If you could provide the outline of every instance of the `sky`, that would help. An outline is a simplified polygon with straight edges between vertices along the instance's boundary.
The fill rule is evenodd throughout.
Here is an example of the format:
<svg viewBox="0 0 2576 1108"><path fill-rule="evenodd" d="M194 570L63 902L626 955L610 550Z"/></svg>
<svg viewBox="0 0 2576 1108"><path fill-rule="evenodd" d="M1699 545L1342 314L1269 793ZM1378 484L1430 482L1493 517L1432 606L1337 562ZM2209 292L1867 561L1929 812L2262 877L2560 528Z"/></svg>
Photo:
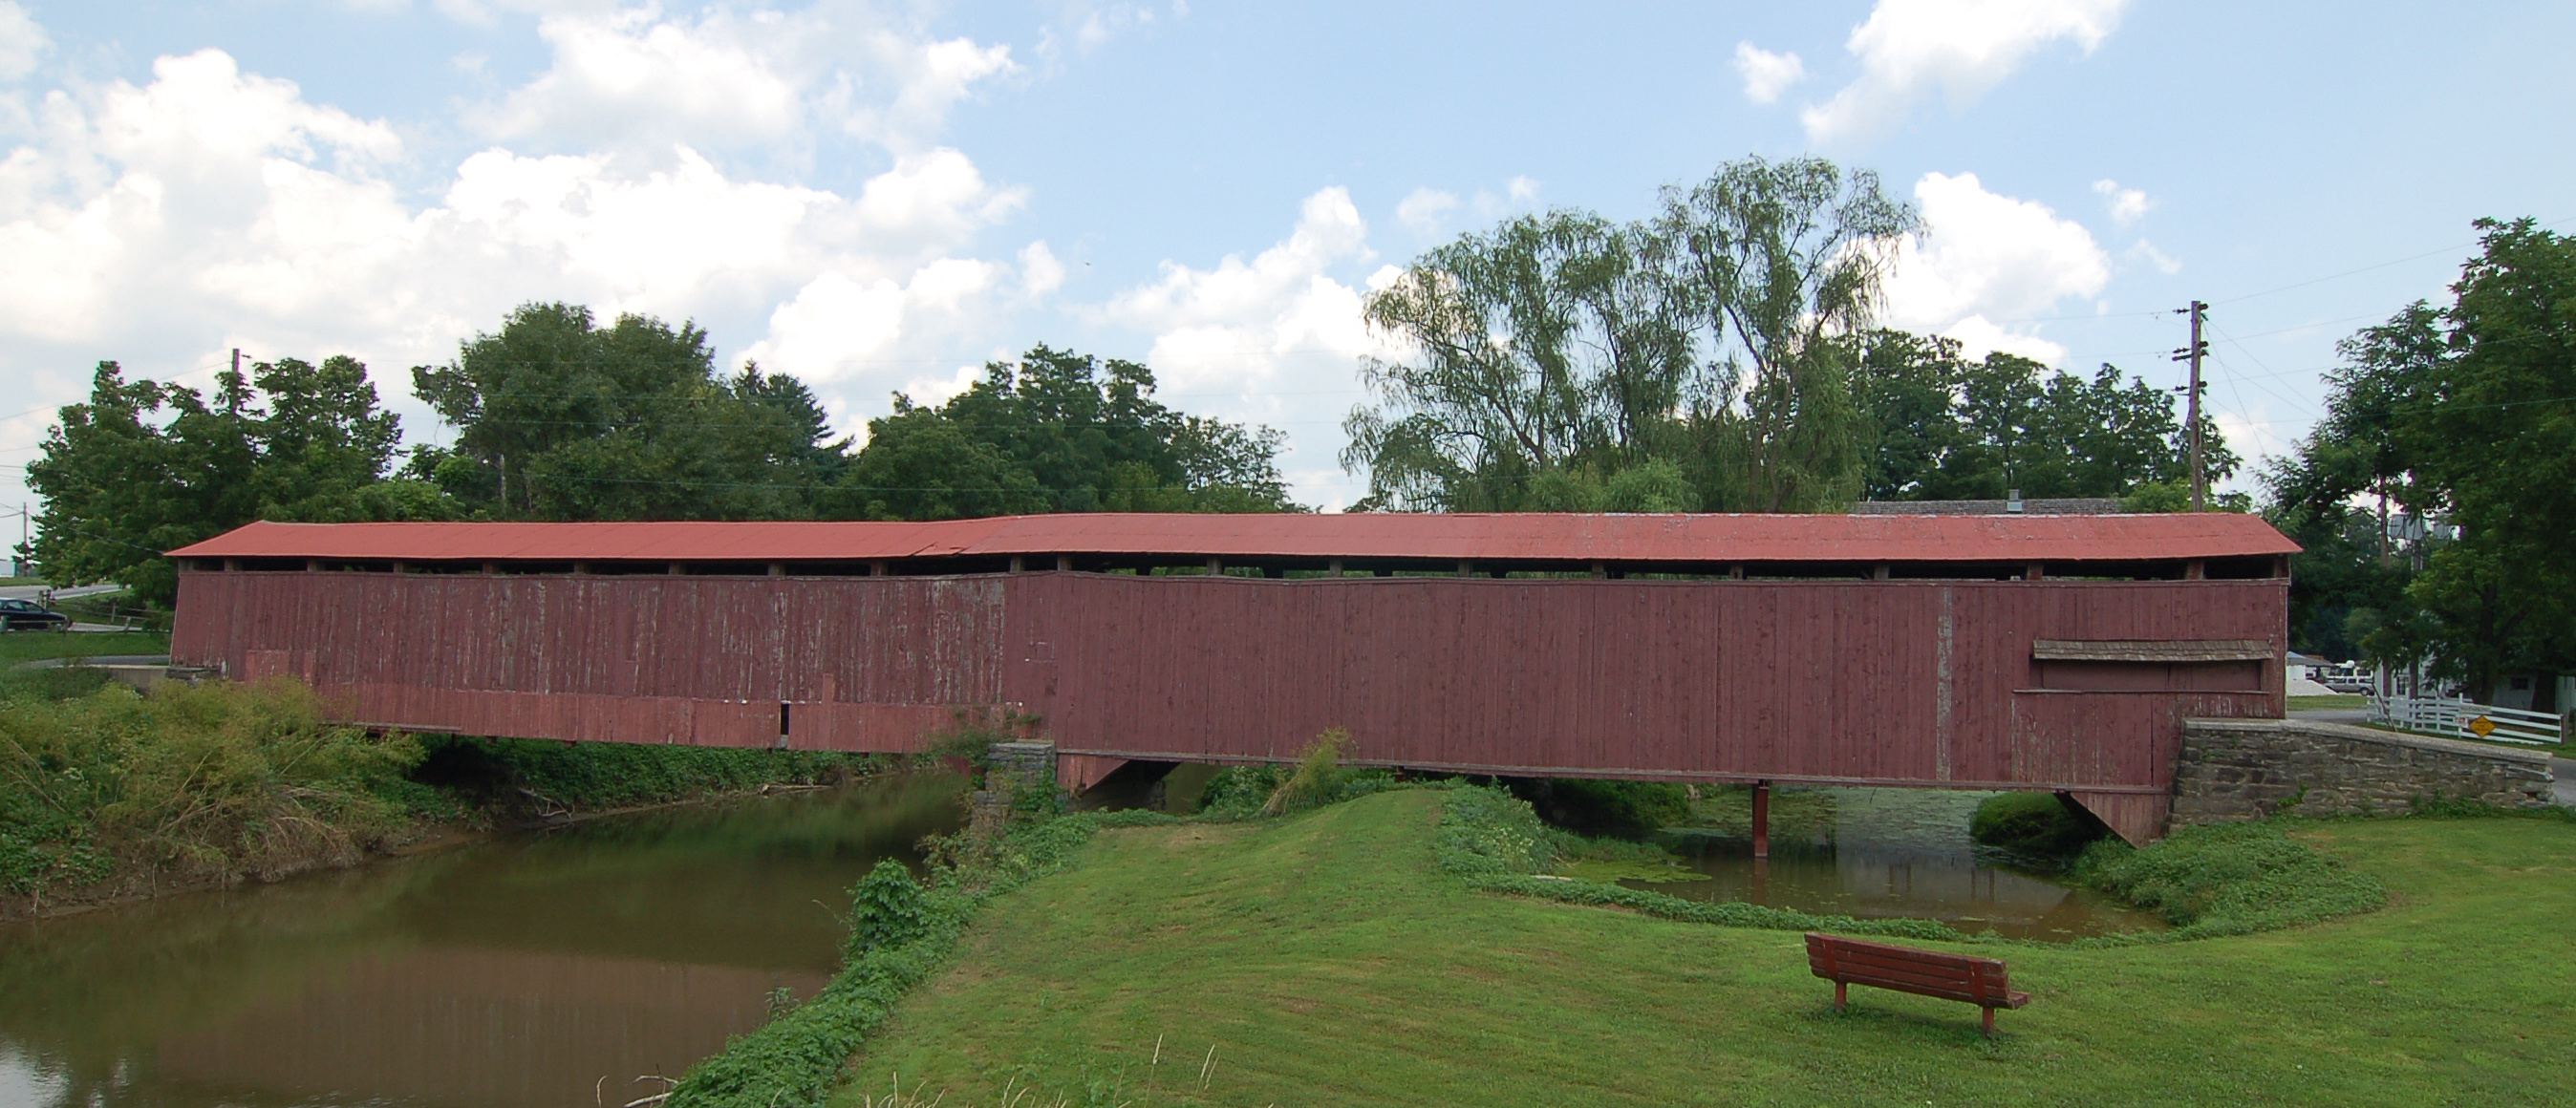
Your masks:
<svg viewBox="0 0 2576 1108"><path fill-rule="evenodd" d="M521 302L559 300L698 323L728 368L747 360L804 378L854 436L899 393L932 403L1035 343L1148 362L1174 407L1279 427L1293 494L1330 510L1366 492L1337 462L1363 359L1404 354L1359 320L1362 298L1421 251L1521 212L1564 206L1633 219L1731 159L1815 154L1874 172L1925 216L1888 287L1885 322L2089 373L2103 363L2172 386L2190 299L2212 304L2208 402L2231 443L2248 458L2285 453L2318 415L2336 340L2445 289L2475 241L2474 219L2528 217L2576 231L2574 5L1895 0L1771 4L1231 3L629 3L616 0L208 0L190 3L0 0L0 504L14 510L56 407L83 398L95 363L203 388L230 358L358 356L415 443L448 434L410 394L410 366L442 363Z"/></svg>

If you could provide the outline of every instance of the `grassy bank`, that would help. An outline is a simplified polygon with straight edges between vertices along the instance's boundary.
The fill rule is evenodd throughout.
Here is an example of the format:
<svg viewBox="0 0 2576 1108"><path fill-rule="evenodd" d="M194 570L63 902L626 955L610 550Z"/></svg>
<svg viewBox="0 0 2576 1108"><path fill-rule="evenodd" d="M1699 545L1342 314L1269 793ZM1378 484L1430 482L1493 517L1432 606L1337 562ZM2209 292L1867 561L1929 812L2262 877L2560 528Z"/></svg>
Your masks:
<svg viewBox="0 0 2576 1108"><path fill-rule="evenodd" d="M120 685L59 681L21 682L0 690L0 917L345 865L444 827L477 827L737 791L770 783L846 780L867 766L854 756L793 752L384 735L333 725L313 692L290 679L255 684L162 685L147 697Z"/></svg>
<svg viewBox="0 0 2576 1108"><path fill-rule="evenodd" d="M1849 1014L1835 1015L1793 932L1704 926L1621 911L1481 893L1439 866L1442 792L1405 790L1276 821L1104 830L1071 870L994 901L962 939L956 963L905 999L860 1055L839 1103L882 1102L892 1083L946 1092L948 1104L1001 1104L1006 1081L1079 1104L1958 1104L2519 1104L2576 1102L2576 1073L2563 1065L2576 981L2560 950L2576 901L2576 824L2520 819L2425 819L2307 824L2293 834L2390 890L2387 908L2287 930L2142 947L1956 946L2006 958L2033 1005L2003 1016L1997 1040L1979 1038L1974 1008L1863 989Z"/></svg>
<svg viewBox="0 0 2576 1108"><path fill-rule="evenodd" d="M2290 696L2286 698L2288 711L2357 709L2367 707L2368 697L2358 694L2327 694L2308 696Z"/></svg>

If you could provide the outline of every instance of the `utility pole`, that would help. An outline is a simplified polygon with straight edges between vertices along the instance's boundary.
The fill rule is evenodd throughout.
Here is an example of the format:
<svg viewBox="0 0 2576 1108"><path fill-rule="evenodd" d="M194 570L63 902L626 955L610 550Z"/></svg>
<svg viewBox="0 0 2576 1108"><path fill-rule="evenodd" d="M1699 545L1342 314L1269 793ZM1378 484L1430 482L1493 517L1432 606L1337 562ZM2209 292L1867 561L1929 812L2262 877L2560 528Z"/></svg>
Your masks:
<svg viewBox="0 0 2576 1108"><path fill-rule="evenodd" d="M2201 335L2207 304L2194 299L2187 309L2177 310L2190 316L2190 346L2174 353L2173 361L2189 361L2189 382L2183 391L2187 393L2186 426L2189 440L2190 486L2190 503L2192 512L2205 511L2205 484L2200 407L2202 387L2202 361L2208 345Z"/></svg>

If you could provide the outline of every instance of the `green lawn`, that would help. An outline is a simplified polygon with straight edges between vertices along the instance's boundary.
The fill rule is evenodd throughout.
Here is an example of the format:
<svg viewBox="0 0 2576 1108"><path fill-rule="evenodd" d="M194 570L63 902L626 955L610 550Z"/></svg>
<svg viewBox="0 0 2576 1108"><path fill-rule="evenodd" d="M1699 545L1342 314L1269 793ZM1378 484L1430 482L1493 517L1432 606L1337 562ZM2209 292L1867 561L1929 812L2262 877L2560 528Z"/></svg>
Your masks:
<svg viewBox="0 0 2576 1108"><path fill-rule="evenodd" d="M1005 1080L1039 1088L1035 1103L1286 1105L1953 1105L2481 1105L2576 1104L2576 980L2566 941L2576 930L2576 824L2514 819L2324 823L2302 834L2389 884L2389 909L2293 932L2100 951L2021 945L1976 948L2006 958L2032 1005L1999 1015L2000 1037L1982 1040L1970 1006L1858 988L1850 1015L1830 1011L1830 986L1809 976L1798 934L1665 922L1616 911L1472 894L1433 870L1429 842L1442 794L1400 791L1282 821L1103 831L1078 867L997 901L975 925L957 965L911 997L859 1059L838 1104L925 1082L952 1106L1000 1104Z"/></svg>
<svg viewBox="0 0 2576 1108"><path fill-rule="evenodd" d="M2286 698L2288 711L2308 710L2353 709L2367 707L2368 698L2360 694L2331 694L2314 696L2291 696Z"/></svg>
<svg viewBox="0 0 2576 1108"><path fill-rule="evenodd" d="M159 632L86 632L17 631L0 633L0 668L43 658L110 655L166 655L170 648L168 634Z"/></svg>

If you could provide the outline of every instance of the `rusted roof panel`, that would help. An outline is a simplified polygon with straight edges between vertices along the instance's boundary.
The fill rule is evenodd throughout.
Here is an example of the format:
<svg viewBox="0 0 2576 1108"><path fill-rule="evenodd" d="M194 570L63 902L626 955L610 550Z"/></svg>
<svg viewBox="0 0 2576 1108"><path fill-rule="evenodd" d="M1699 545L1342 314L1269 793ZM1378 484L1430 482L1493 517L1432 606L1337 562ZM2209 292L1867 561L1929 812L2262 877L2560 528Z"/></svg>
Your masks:
<svg viewBox="0 0 2576 1108"><path fill-rule="evenodd" d="M1677 514L1188 514L1084 513L916 523L864 522L384 523L312 524L259 522L170 553L182 557L450 560L831 561L965 556L1080 555L1311 559L1330 558L1588 562L2094 562L2199 559L2295 553L2300 548L2257 516L2229 513L2086 516L1902 516Z"/></svg>

